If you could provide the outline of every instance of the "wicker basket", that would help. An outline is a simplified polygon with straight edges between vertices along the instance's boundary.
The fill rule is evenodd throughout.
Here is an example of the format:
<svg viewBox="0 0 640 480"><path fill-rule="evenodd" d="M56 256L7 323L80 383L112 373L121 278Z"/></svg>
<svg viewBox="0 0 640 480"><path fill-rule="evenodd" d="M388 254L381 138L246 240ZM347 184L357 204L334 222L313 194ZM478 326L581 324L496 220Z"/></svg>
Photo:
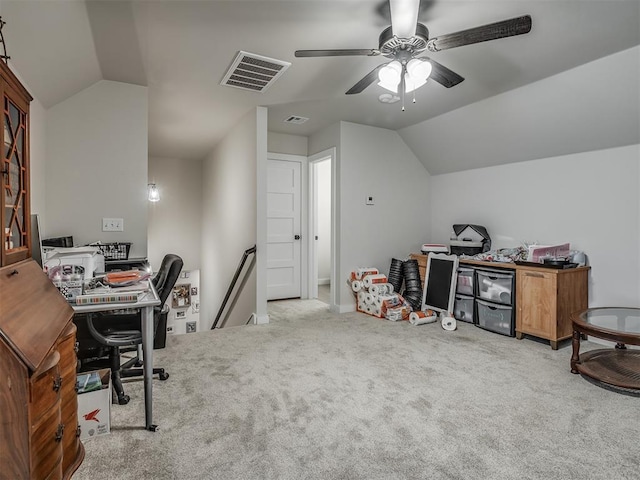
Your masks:
<svg viewBox="0 0 640 480"><path fill-rule="evenodd" d="M113 243L97 243L91 245L98 247L106 260L127 260L129 256L130 249L132 244L131 242L117 242Z"/></svg>

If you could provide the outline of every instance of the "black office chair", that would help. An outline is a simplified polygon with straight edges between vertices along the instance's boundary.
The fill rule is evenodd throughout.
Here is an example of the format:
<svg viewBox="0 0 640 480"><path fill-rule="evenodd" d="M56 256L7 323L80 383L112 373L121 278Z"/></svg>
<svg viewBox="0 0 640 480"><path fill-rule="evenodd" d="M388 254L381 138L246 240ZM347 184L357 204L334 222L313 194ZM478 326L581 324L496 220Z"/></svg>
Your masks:
<svg viewBox="0 0 640 480"><path fill-rule="evenodd" d="M109 347L109 362L111 370L112 386L120 405L127 404L131 398L124 393L121 378L143 376L142 362L138 356L122 364L120 359L123 347L136 347L142 344L141 319L140 312L135 314L91 314L87 316L87 327L92 337L101 344ZM157 291L161 304L154 308L154 335L166 335L166 331L158 332L158 325L161 321L161 315L166 317L167 312L163 307L178 278L184 262L179 256L172 254L167 254L164 258L156 276L151 280ZM154 368L153 373L159 375L159 380L166 380L170 375L162 368ZM94 319L94 315L100 317Z"/></svg>

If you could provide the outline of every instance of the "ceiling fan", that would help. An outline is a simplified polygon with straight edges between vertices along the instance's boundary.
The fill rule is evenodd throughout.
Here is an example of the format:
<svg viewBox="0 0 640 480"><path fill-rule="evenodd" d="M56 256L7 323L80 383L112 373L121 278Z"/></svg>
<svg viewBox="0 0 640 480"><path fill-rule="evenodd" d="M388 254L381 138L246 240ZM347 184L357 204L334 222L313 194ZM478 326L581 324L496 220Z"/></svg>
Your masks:
<svg viewBox="0 0 640 480"><path fill-rule="evenodd" d="M347 95L360 93L377 80L382 87L402 96L404 111L404 95L413 91L423 85L430 78L447 88L453 87L465 79L461 76L444 66L421 54L426 50L432 52L528 33L531 29L531 17L526 15L436 37L430 39L427 27L417 21L420 0L389 0L392 25L384 30L379 37L379 45L377 49L296 50L295 57L360 56L383 56L392 60L378 66L365 76L346 92Z"/></svg>

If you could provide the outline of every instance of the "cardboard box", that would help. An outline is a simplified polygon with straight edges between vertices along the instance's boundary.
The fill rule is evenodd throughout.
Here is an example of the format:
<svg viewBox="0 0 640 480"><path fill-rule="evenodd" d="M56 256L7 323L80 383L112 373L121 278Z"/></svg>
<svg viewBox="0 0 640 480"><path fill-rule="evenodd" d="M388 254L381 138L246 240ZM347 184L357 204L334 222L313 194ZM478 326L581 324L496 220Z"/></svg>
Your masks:
<svg viewBox="0 0 640 480"><path fill-rule="evenodd" d="M92 438L110 433L110 410L112 394L111 393L111 372L109 368L77 374L78 389L78 422L81 429L80 440L85 441Z"/></svg>

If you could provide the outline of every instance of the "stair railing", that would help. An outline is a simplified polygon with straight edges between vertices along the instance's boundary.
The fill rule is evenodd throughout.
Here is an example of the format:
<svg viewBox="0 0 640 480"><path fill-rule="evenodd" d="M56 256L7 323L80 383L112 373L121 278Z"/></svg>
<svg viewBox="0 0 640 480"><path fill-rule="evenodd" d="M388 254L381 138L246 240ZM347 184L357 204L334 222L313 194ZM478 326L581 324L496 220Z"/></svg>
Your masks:
<svg viewBox="0 0 640 480"><path fill-rule="evenodd" d="M218 312L211 328L212 330L216 328L228 301L234 289L238 279L242 271L248 257L252 254L256 255L256 244L254 246L244 251L243 255L236 271L227 291L223 301Z"/></svg>

